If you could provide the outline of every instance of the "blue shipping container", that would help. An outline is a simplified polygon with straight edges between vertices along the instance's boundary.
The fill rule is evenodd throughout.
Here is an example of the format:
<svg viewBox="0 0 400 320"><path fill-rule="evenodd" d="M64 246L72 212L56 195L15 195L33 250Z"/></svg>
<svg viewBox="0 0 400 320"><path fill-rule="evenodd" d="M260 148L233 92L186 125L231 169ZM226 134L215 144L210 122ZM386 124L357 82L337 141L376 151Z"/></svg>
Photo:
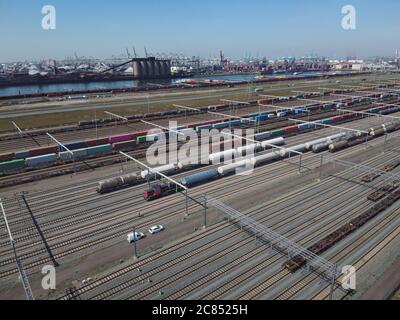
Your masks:
<svg viewBox="0 0 400 320"><path fill-rule="evenodd" d="M26 158L25 162L28 167L35 167L48 165L56 162L57 160L57 156L54 152L54 154L50 154L44 155L28 158Z"/></svg>

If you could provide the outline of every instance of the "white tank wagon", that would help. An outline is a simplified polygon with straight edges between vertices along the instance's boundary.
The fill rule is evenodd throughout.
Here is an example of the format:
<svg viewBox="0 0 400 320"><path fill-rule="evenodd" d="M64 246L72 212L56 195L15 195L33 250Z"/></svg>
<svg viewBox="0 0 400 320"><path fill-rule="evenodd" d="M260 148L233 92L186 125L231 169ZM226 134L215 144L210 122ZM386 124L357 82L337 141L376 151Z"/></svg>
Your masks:
<svg viewBox="0 0 400 320"><path fill-rule="evenodd" d="M179 164L178 163L174 164L169 164L153 168L152 168L153 170L161 173L166 174L174 172L179 168ZM149 176L150 177L154 177L155 174L154 173L150 173L149 175L149 170L143 170L140 175L141 175L142 178L145 179Z"/></svg>
<svg viewBox="0 0 400 320"><path fill-rule="evenodd" d="M254 167L252 163L251 159L245 159L236 162L219 167L217 170L220 175L227 175L234 172L238 169L251 169Z"/></svg>
<svg viewBox="0 0 400 320"><path fill-rule="evenodd" d="M346 136L346 133L343 132L343 133L336 134L331 136L319 139L305 143L307 151L308 150L309 150L314 146L312 145L316 145L324 143L331 143L336 140L342 138Z"/></svg>
<svg viewBox="0 0 400 320"><path fill-rule="evenodd" d="M242 156L240 155L253 154L258 151L262 148L261 143L256 143L258 144L251 144L240 147L236 149L237 155Z"/></svg>
<svg viewBox="0 0 400 320"><path fill-rule="evenodd" d="M268 145L270 145L281 146L286 144L285 139L282 137L281 137L273 139L264 141L261 142L261 146L263 149L272 148L272 147Z"/></svg>
<svg viewBox="0 0 400 320"><path fill-rule="evenodd" d="M252 165L255 166L259 165L263 163L276 160L281 159L280 153L276 151L272 151L272 152L254 157L255 158L250 159Z"/></svg>
<svg viewBox="0 0 400 320"><path fill-rule="evenodd" d="M297 154L297 152L303 152L307 150L305 142L304 144L302 144L290 147L286 149L281 149L279 152L279 153L281 157L292 156L296 156Z"/></svg>
<svg viewBox="0 0 400 320"><path fill-rule="evenodd" d="M332 142L323 142L321 143L312 145L312 152L314 153L318 153L323 151L327 149L328 149L328 148L331 143Z"/></svg>
<svg viewBox="0 0 400 320"><path fill-rule="evenodd" d="M234 149L229 149L231 150L227 150L220 152L211 154L208 158L210 163L215 163L213 164L221 163L221 161L226 160L231 160L235 158L237 154L237 151Z"/></svg>
<svg viewBox="0 0 400 320"><path fill-rule="evenodd" d="M282 137L278 137L280 138L277 138L265 141L255 144L251 144L237 148L237 153L239 156L242 155L254 153L265 149L272 148L274 148L270 145L281 146L285 144L285 139Z"/></svg>

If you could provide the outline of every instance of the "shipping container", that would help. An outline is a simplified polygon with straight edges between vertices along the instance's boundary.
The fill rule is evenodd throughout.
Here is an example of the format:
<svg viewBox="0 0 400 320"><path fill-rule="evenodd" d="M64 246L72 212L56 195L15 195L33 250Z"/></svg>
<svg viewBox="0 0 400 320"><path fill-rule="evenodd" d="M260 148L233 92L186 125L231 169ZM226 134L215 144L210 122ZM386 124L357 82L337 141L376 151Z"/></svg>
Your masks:
<svg viewBox="0 0 400 320"><path fill-rule="evenodd" d="M299 131L306 130L316 127L316 125L308 123L301 123L303 124L299 124L298 127Z"/></svg>
<svg viewBox="0 0 400 320"><path fill-rule="evenodd" d="M29 151L25 150L21 150L23 151L19 151L15 152L15 158L18 159L24 159L28 157L29 157L30 153L29 155Z"/></svg>
<svg viewBox="0 0 400 320"><path fill-rule="evenodd" d="M132 140L132 134L128 133L126 134L122 134L111 136L108 139L108 141L110 144L119 142L123 142L127 141Z"/></svg>
<svg viewBox="0 0 400 320"><path fill-rule="evenodd" d="M80 149L82 148L86 148L86 144L85 141L81 140L83 141L76 141L65 143L63 143L65 147L66 147L70 150ZM65 151L67 150L62 150Z"/></svg>
<svg viewBox="0 0 400 320"><path fill-rule="evenodd" d="M143 136L138 136L136 139L137 143L140 144L138 143L143 143L147 142L147 135Z"/></svg>
<svg viewBox="0 0 400 320"><path fill-rule="evenodd" d="M66 151L60 152L59 154L59 158L65 162L71 162L74 160L78 161L81 160L86 159L88 155L87 148L83 148L81 149L71 150L73 153L73 157L72 154L70 152Z"/></svg>
<svg viewBox="0 0 400 320"><path fill-rule="evenodd" d="M130 141L115 143L112 145L114 150L119 151L129 151L133 150L136 146L137 144L136 140L132 140Z"/></svg>
<svg viewBox="0 0 400 320"><path fill-rule="evenodd" d="M211 130L213 128L212 125L200 125L202 126L197 126L196 129L197 132L200 132L202 130Z"/></svg>
<svg viewBox="0 0 400 320"><path fill-rule="evenodd" d="M284 130L282 129L278 129L271 131L271 135L272 137L281 136L285 134Z"/></svg>
<svg viewBox="0 0 400 320"><path fill-rule="evenodd" d="M50 154L38 156L34 157L26 158L25 162L27 167L33 168L37 167L48 166L54 164L57 160L57 154L53 153L54 154Z"/></svg>
<svg viewBox="0 0 400 320"><path fill-rule="evenodd" d="M57 153L59 149L59 147L57 146L50 146L46 147L42 147L31 149L29 151L29 157L33 157L43 155L54 153Z"/></svg>
<svg viewBox="0 0 400 320"><path fill-rule="evenodd" d="M289 126L282 129L287 133L295 133L299 131L298 126L296 125L291 125L293 126Z"/></svg>
<svg viewBox="0 0 400 320"><path fill-rule="evenodd" d="M87 152L88 156L92 156L106 154L110 153L114 150L112 150L112 145L108 144L103 145L97 146L87 148Z"/></svg>
<svg viewBox="0 0 400 320"><path fill-rule="evenodd" d="M131 134L132 136L131 140L134 140L138 138L138 137L145 136L147 135L147 131L137 131L139 132L134 132Z"/></svg>
<svg viewBox="0 0 400 320"><path fill-rule="evenodd" d="M265 132L259 133L254 135L254 140L260 141L270 138L272 136L271 132L267 131L269 132Z"/></svg>
<svg viewBox="0 0 400 320"><path fill-rule="evenodd" d="M2 153L4 154L0 154L0 162L7 161L9 161L15 158L13 157L15 156L14 153Z"/></svg>
<svg viewBox="0 0 400 320"><path fill-rule="evenodd" d="M106 137L102 138L92 139L86 139L85 141L86 147L90 147L100 145L107 144L109 139Z"/></svg>
<svg viewBox="0 0 400 320"><path fill-rule="evenodd" d="M213 128L218 129L223 129L229 127L229 123L227 122L219 122L221 123L216 123L212 125Z"/></svg>
<svg viewBox="0 0 400 320"><path fill-rule="evenodd" d="M22 159L18 159L14 160L2 162L0 162L0 172L16 171L21 169L25 167L25 161Z"/></svg>
<svg viewBox="0 0 400 320"><path fill-rule="evenodd" d="M230 123L230 126L240 126L241 124L241 120L232 120L227 123Z"/></svg>

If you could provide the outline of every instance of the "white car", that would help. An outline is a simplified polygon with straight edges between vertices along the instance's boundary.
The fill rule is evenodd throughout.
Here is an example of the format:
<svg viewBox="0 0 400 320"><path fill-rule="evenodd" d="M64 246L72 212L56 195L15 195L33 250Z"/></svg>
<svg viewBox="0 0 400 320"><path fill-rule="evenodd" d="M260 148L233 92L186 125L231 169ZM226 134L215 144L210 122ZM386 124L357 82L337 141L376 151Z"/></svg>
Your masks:
<svg viewBox="0 0 400 320"><path fill-rule="evenodd" d="M148 231L152 234L155 234L160 232L164 230L165 229L162 225L159 225L151 227Z"/></svg>
<svg viewBox="0 0 400 320"><path fill-rule="evenodd" d="M141 239L145 237L145 235L141 232L132 232L127 235L127 241L130 243L132 243Z"/></svg>

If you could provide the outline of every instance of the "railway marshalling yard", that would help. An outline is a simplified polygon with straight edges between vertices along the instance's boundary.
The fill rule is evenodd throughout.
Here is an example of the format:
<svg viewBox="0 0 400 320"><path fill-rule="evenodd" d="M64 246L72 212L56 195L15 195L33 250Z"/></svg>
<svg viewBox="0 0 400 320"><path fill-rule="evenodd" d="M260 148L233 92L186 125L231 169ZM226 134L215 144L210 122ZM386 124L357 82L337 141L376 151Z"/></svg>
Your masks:
<svg viewBox="0 0 400 320"><path fill-rule="evenodd" d="M143 108L141 97L129 96L97 105L96 99L81 104L80 115L85 120L98 108L97 116L106 118L103 108L121 119L96 125L67 122L57 130L58 122L46 124L53 129L40 128L40 117L51 119L53 110L46 105L24 104L0 113L2 120L21 125L34 115L37 130L26 130L21 133L5 132L1 135L0 154L13 153L74 141L110 137L168 126L171 119L181 126L239 120L238 128L255 128L257 133L272 132L278 134L259 141L283 138L284 144L274 146L272 142L257 150L253 157L255 166L251 174L240 175L225 171L206 181L188 187L187 192L171 192L147 202L142 195L147 189L170 181L165 178L123 186L103 193L97 191L99 182L144 170L143 166L124 157L110 141L111 150L106 153L66 163L56 160L50 164L31 168L26 158L24 167L3 172L0 178L2 204L14 242L15 252L2 214L0 230L0 299L26 299L15 257L15 253L24 271L35 299L301 299L389 299L400 285L400 202L397 197L400 179L400 76L395 74L368 74L340 78L340 84L335 78L256 85L265 89L257 97L249 86L184 93L184 100L174 92L153 96ZM179 168L167 174L170 179L179 183L195 174L221 168L224 163ZM145 152L152 143L133 141L124 153L146 164ZM56 289L47 291L42 288L42 268L47 265L56 265ZM349 265L356 269L356 286L354 290L345 289L342 267ZM136 106L151 112L141 118L120 120L134 112ZM132 245L125 237L134 230L145 233L145 237ZM162 102L162 110L177 110L176 104L186 106L177 114L152 114ZM68 112L77 112L78 104L63 104L62 114L68 119ZM149 227L161 224L166 229L158 234L149 234ZM288 269L288 261L297 262L297 267ZM262 161L257 157L273 154L272 158ZM196 110L210 105L222 105L217 108ZM195 103L190 101L190 94L196 95Z"/></svg>

